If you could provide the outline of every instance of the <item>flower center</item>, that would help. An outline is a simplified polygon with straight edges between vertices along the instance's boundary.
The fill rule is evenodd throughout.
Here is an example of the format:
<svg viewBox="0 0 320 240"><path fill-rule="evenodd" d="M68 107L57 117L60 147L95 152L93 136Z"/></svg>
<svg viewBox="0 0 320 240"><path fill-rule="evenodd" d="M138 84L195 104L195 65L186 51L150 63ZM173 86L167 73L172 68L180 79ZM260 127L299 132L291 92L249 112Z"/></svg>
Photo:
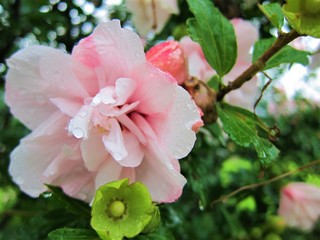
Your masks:
<svg viewBox="0 0 320 240"><path fill-rule="evenodd" d="M109 207L109 212L112 218L121 218L125 213L126 208L125 204L122 201L116 200L112 202Z"/></svg>

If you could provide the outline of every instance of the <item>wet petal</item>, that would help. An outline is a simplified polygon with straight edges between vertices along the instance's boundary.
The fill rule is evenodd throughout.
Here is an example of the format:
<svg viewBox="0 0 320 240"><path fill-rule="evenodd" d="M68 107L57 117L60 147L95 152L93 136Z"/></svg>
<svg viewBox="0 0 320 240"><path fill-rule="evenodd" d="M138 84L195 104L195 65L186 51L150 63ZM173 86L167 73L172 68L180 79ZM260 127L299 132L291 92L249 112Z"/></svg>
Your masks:
<svg viewBox="0 0 320 240"><path fill-rule="evenodd" d="M33 197L38 197L40 193L46 190L43 181L43 174L49 165L63 150L63 145L73 141L73 139L68 138L65 128L68 118L62 117L60 113L55 113L48 120L44 122L30 134L21 140L20 145L14 149L14 150L11 154L11 160L9 168L9 172L12 177L14 182L18 184L23 191Z"/></svg>
<svg viewBox="0 0 320 240"><path fill-rule="evenodd" d="M137 85L139 86L136 90L132 98L132 101L140 101L137 111L141 113L150 114L166 111L167 107L168 109L172 103L172 98L173 100L175 92L175 88L177 85L176 80L169 74L163 72L157 68L150 64L146 64L140 66L136 68L133 74L133 78L137 81Z"/></svg>
<svg viewBox="0 0 320 240"><path fill-rule="evenodd" d="M100 133L98 129L93 129L89 131L89 133L88 138L81 141L81 146L80 144L82 156L86 167L89 171L97 171L99 167L103 162L107 160L109 156L108 157L109 153L106 150L104 145L102 141L102 133Z"/></svg>
<svg viewBox="0 0 320 240"><path fill-rule="evenodd" d="M190 152L194 145L196 139L196 135L192 129L192 126L199 121L201 121L200 115L196 105L195 104L188 93L181 87L176 87L176 97L173 105L170 110L164 114L152 115L147 118L148 121L156 133L162 146L167 150L170 155L174 157L179 159L184 157Z"/></svg>
<svg viewBox="0 0 320 240"><path fill-rule="evenodd" d="M118 78L125 77L129 77L130 72L135 66L145 62L145 56L143 47L140 39L137 34L127 29L121 28L119 20L113 20L108 22L100 23L94 31L92 35L80 41L78 45L74 47L72 55L80 61L92 67L99 68L102 70L106 80L100 82L100 88L107 85L113 85Z"/></svg>
<svg viewBox="0 0 320 240"><path fill-rule="evenodd" d="M118 161L122 160L128 156L128 152L125 146L121 128L119 124L116 119L112 118L110 118L107 124L110 125L110 132L107 134L103 135L102 139L106 150L110 153L115 160Z"/></svg>
<svg viewBox="0 0 320 240"><path fill-rule="evenodd" d="M117 162L120 164L125 167L136 167L140 165L142 161L144 154L144 153L143 149L139 141L135 135L133 133L129 132L124 132L123 135L125 146L129 154L128 156Z"/></svg>

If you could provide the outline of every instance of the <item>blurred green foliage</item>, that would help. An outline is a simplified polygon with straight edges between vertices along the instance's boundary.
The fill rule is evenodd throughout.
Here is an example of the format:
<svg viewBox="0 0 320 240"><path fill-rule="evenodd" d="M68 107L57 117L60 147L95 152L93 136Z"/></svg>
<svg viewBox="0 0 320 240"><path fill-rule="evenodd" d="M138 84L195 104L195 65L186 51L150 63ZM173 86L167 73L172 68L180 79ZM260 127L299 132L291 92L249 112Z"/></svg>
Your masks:
<svg viewBox="0 0 320 240"><path fill-rule="evenodd" d="M264 120L277 125L281 132L279 139L275 144L281 150L279 160L267 169L261 170L254 151L238 147L226 138L217 123L207 126L200 131L195 147L189 156L180 161L182 171L188 180L181 198L174 204L160 205L162 225L156 232L149 235L141 235L136 239L176 239L180 240L195 239L233 239L237 240L258 239L272 240L281 239L289 240L320 239L320 222L310 234L293 229L285 228L282 220L276 217L279 199L279 190L285 184L291 181L305 181L320 185L319 167L312 168L265 186L242 192L222 203L210 204L215 200L245 185L266 180L314 160L320 159L320 108L302 99L297 99L298 110L289 116L269 117ZM20 139L30 131L12 117L4 102L4 78L6 70L5 60L15 51L30 44L44 44L64 49L69 52L79 40L90 33L94 26L107 16L101 16L101 12L107 8L111 17L120 19L124 25L133 26L123 4L118 6L106 6L104 1L94 0L89 1L37 0L0 0L0 133L0 240L14 239L19 240L40 240L47 239L49 233L60 228L69 233L71 228L81 229L77 232L93 236L90 230L90 217L79 214L68 206L73 200L63 198L57 189L52 193L46 193L37 199L33 199L20 192L18 188L12 183L7 172L10 152L18 145ZM261 37L265 38L269 37L272 26L255 5L247 5L249 1L231 0L226 1L216 0L215 3L228 18L239 17L253 20L259 23ZM185 20L192 16L185 1L179 0L181 15L173 16L162 32L149 39L146 49L158 41L166 39L171 33L177 39L186 33ZM52 232L50 239L55 239L54 235L58 232Z"/></svg>

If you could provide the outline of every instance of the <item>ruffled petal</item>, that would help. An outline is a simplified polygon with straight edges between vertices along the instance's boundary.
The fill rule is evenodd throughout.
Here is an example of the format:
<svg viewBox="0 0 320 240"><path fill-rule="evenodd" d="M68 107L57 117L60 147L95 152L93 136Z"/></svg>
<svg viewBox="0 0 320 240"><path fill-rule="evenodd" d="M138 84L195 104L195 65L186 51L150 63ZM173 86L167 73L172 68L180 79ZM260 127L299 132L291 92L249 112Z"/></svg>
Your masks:
<svg viewBox="0 0 320 240"><path fill-rule="evenodd" d="M123 167L115 161L113 160L111 156L110 157L99 169L96 174L95 184L96 188L96 189L103 185L112 181L114 181L119 180Z"/></svg>
<svg viewBox="0 0 320 240"><path fill-rule="evenodd" d="M9 70L6 79L6 84L5 99L11 110L14 115L29 128L33 129L48 118L56 109L49 98L57 98L61 97L81 102L80 98L88 96L86 92L74 76L72 71L73 65L69 55L61 51L42 46L31 46L20 51L13 55L8 61Z"/></svg>
<svg viewBox="0 0 320 240"><path fill-rule="evenodd" d="M157 114L147 117L147 120L156 133L158 137L161 144L164 148L172 157L180 159L186 156L190 152L194 145L196 138L195 132L192 130L192 126L199 121L201 121L200 115L198 109L196 105L189 94L182 87L176 86L176 96L171 109L166 112L162 114Z"/></svg>
<svg viewBox="0 0 320 240"><path fill-rule="evenodd" d="M109 154L106 150L104 145L102 141L102 134L98 129L92 128L89 132L88 138L82 140L80 146L82 155L86 168L90 171L97 171L99 167L103 162L107 160L109 156Z"/></svg>
<svg viewBox="0 0 320 240"><path fill-rule="evenodd" d="M99 85L101 88L107 85L113 85L118 78L125 77L129 77L130 71L136 66L146 61L143 47L140 39L137 34L127 29L121 28L119 20L113 20L112 21L101 23L96 27L92 35L80 41L78 45L74 47L72 54L74 57L88 66L101 70L104 76L100 76Z"/></svg>
<svg viewBox="0 0 320 240"><path fill-rule="evenodd" d="M79 111L82 106L82 104L78 101L73 101L68 99L62 98L51 98L50 101L63 113L71 117L74 117Z"/></svg>
<svg viewBox="0 0 320 240"><path fill-rule="evenodd" d="M30 134L21 140L20 145L14 149L14 150L11 154L11 160L9 168L9 172L12 177L14 182L19 185L22 191L33 197L37 197L41 193L46 190L43 180L44 176L43 175L51 162L60 154L66 158L70 158L68 156L64 156L63 151L63 146L71 142L72 143L74 139L68 138L66 129L65 129L67 122L67 118L62 116L60 112L55 112L48 120L44 122Z"/></svg>
<svg viewBox="0 0 320 240"><path fill-rule="evenodd" d="M120 126L116 119L112 118L110 118L107 123L110 127L109 126L110 132L107 134L103 135L102 139L106 150L109 152L116 161L120 161L124 159L128 156L128 152L125 146L122 131ZM104 128L107 129L109 128Z"/></svg>
<svg viewBox="0 0 320 240"><path fill-rule="evenodd" d="M138 112L146 114L150 114L162 112L166 111L170 106L175 95L175 88L177 85L176 81L171 75L164 72L155 67L151 63L147 63L136 68L133 73L133 77L137 82L138 87L135 92L132 98L132 101L141 101L137 109Z"/></svg>
<svg viewBox="0 0 320 240"><path fill-rule="evenodd" d="M173 202L177 200L181 196L183 187L186 183L186 179L177 171L173 168L170 168L162 163L163 160L159 159L165 156L156 154L157 151L155 146L149 146L148 150L146 151L145 156L140 166L136 168L136 181L140 181L145 184L150 192L153 201L160 202Z"/></svg>
<svg viewBox="0 0 320 240"><path fill-rule="evenodd" d="M116 97L117 105L122 105L126 103L128 99L129 98L130 98L135 91L137 86L136 82L133 80L129 78L118 78L115 84L115 93Z"/></svg>
<svg viewBox="0 0 320 240"><path fill-rule="evenodd" d="M144 152L140 143L138 139L133 133L129 132L123 132L123 136L125 147L129 153L128 156L117 162L121 165L125 167L136 167L140 165L144 156Z"/></svg>
<svg viewBox="0 0 320 240"><path fill-rule="evenodd" d="M92 106L88 105L84 105L76 115L70 120L67 128L69 133L70 133L77 138L84 138L84 139L88 138L88 136L90 121L93 111L93 110Z"/></svg>

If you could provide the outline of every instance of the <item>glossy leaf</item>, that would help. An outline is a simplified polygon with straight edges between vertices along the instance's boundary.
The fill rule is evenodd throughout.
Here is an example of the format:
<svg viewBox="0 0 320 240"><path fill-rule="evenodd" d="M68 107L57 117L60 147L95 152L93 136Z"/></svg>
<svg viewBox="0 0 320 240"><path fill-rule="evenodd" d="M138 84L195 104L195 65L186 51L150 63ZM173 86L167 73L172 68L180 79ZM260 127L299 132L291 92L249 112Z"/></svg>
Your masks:
<svg viewBox="0 0 320 240"><path fill-rule="evenodd" d="M257 130L258 123L254 114L244 109L225 104L217 106L218 114L223 124L223 127L225 131L234 142L243 147L254 147L258 155L261 166L266 166L271 163L277 158L279 151L274 145L267 140L259 136Z"/></svg>
<svg viewBox="0 0 320 240"><path fill-rule="evenodd" d="M189 33L192 39L200 44L208 62L217 73L221 77L228 73L234 65L237 57L237 47L235 33L231 22L224 17L216 7L208 0L188 0L189 7L196 18L188 19L187 24Z"/></svg>

